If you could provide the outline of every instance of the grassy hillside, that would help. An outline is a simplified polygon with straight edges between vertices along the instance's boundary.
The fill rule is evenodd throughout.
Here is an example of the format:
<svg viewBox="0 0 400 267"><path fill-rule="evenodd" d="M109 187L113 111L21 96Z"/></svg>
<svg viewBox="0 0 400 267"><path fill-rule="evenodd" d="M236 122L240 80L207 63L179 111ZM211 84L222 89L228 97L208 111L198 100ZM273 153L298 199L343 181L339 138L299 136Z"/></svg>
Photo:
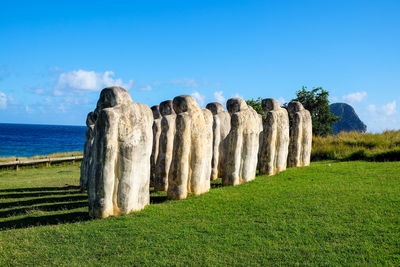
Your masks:
<svg viewBox="0 0 400 267"><path fill-rule="evenodd" d="M342 132L336 136L320 137L313 137L312 161L325 160L356 160L379 161L400 161L400 131L387 131L378 134L351 132Z"/></svg>
<svg viewBox="0 0 400 267"><path fill-rule="evenodd" d="M379 163L371 162L314 162L311 167L290 169L274 177L260 176L255 181L236 187L221 187L217 181L210 193L180 201L166 201L165 194L152 193L152 204L140 212L131 215L91 221L87 216L86 196L78 191L79 165L54 166L47 168L0 172L0 265L109 265L229 265L261 266L278 265L400 265L400 162Z"/></svg>

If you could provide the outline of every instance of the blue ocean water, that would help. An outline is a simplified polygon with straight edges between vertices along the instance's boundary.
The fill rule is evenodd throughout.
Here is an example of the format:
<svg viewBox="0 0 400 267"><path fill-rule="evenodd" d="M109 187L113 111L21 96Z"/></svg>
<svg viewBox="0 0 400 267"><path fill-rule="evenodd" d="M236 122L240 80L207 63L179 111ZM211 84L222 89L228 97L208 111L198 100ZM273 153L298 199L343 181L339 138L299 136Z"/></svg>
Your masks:
<svg viewBox="0 0 400 267"><path fill-rule="evenodd" d="M16 156L17 157L30 157L36 155L45 155L59 152L82 151L83 149L85 138L84 136L86 128L85 126L72 126L50 125L15 124L0 123L0 157Z"/></svg>

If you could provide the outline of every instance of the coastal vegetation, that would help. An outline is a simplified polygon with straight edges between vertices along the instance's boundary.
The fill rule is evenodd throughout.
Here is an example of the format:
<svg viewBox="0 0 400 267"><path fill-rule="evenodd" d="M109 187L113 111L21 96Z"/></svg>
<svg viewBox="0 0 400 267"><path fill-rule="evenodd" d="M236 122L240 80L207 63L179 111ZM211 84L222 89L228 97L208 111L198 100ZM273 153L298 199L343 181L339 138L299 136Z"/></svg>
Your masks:
<svg viewBox="0 0 400 267"><path fill-rule="evenodd" d="M0 157L0 162L9 162L17 160L17 159L22 161L23 160L32 160L50 158L58 158L65 157L78 156L82 156L84 152L80 151L73 151L71 152L67 152L55 153L47 155L38 155L30 157Z"/></svg>
<svg viewBox="0 0 400 267"><path fill-rule="evenodd" d="M167 201L164 193L151 192L151 205L137 213L100 220L89 220L87 209L87 193L78 191L80 163L34 169L23 169L18 172L8 170L0 171L0 265L92 265L229 265L373 265L397 265L400 260L399 248L400 244L400 211L398 207L400 200L400 162L370 162L360 161L344 162L323 161L312 163L310 167L293 168L274 176L259 176L254 181L235 187L220 187L220 179L213 183L211 191L207 194L180 201Z"/></svg>
<svg viewBox="0 0 400 267"><path fill-rule="evenodd" d="M400 131L385 131L382 133L371 133L349 132L342 132L334 136L321 137L313 136L313 143L311 159L313 161L326 160L343 160L347 161L352 160L381 161L400 161Z"/></svg>

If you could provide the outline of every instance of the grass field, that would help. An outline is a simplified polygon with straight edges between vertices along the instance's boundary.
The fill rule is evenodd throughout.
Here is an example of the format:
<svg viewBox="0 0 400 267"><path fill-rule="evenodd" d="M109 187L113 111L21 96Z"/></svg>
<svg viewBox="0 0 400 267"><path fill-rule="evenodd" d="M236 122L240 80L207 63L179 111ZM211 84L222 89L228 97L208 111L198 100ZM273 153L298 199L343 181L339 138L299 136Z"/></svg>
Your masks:
<svg viewBox="0 0 400 267"><path fill-rule="evenodd" d="M0 171L0 266L11 265L105 265L109 266L122 265L212 265L242 265L246 266L295 265L400 265L400 162L323 162L314 163L309 167L290 169L273 177L261 176L254 181L237 187L221 187L219 180L209 193L179 201L166 201L165 194L152 192L152 204L142 211L128 216L115 217L102 220L90 220L87 216L87 195L78 191L79 164L54 166L47 168Z"/></svg>
<svg viewBox="0 0 400 267"><path fill-rule="evenodd" d="M400 161L400 131L385 131L381 133L374 133L342 132L335 136L319 137L313 136L313 145L311 157L312 161L325 160L355 160L378 161Z"/></svg>
<svg viewBox="0 0 400 267"><path fill-rule="evenodd" d="M82 156L84 152L80 151L71 151L73 152L55 153L47 155L38 155L30 157L18 157L18 161L19 160L23 161L24 160L31 160L49 158L58 158L74 156ZM15 161L17 158L15 157L0 157L0 162L8 162Z"/></svg>

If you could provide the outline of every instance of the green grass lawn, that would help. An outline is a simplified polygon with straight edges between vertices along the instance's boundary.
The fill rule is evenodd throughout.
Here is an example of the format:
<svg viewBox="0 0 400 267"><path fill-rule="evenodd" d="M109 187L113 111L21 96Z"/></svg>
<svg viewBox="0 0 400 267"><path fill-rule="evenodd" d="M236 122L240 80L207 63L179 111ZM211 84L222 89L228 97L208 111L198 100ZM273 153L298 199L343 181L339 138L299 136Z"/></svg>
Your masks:
<svg viewBox="0 0 400 267"><path fill-rule="evenodd" d="M209 193L179 201L166 201L164 193L152 193L152 204L140 212L131 215L91 221L87 215L87 199L85 194L78 191L79 164L0 172L0 265L129 265L243 265L247 266L254 265L400 265L400 162L379 163L369 162L318 162L309 167L290 169L273 177L259 176L255 181L235 187L221 187L219 180Z"/></svg>

